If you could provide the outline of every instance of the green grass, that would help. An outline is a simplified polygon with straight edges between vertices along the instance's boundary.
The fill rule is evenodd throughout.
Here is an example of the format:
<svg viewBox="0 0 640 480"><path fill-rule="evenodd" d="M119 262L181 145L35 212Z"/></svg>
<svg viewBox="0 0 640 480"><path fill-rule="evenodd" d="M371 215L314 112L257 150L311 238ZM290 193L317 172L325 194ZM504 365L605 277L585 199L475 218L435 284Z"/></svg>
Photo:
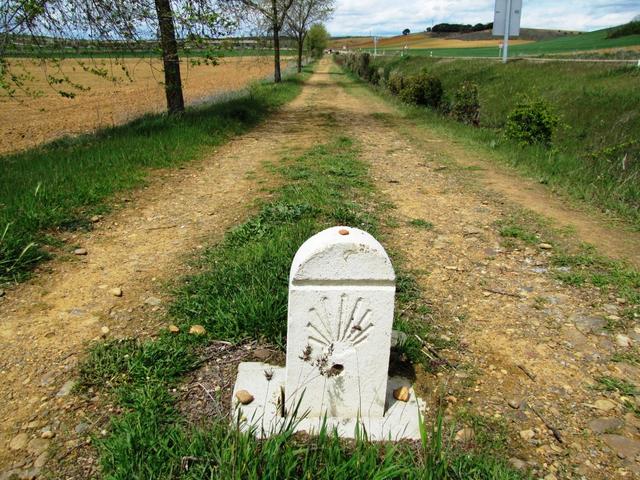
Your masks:
<svg viewBox="0 0 640 480"><path fill-rule="evenodd" d="M570 252L560 251L553 254L551 262L553 266L567 268L568 272L557 272L557 277L564 282L574 286L588 285L597 287L605 291L612 291L618 296L626 299L632 306L626 314L632 316L634 312L640 313L640 272L619 261L612 260L596 253L592 246L584 245L577 251Z"/></svg>
<svg viewBox="0 0 640 480"><path fill-rule="evenodd" d="M636 347L629 350L622 352L618 352L613 355L612 356L611 360L618 363L623 362L636 366L640 366L640 350Z"/></svg>
<svg viewBox="0 0 640 480"><path fill-rule="evenodd" d="M0 157L0 281L19 280L39 261L47 257L44 246L58 243L49 234L57 230L73 229L90 225L88 218L108 208L107 202L114 193L143 185L151 169L174 167L196 159L212 148L256 125L275 109L292 99L300 92L302 84L301 77L291 77L279 85L266 82L254 84L248 93L230 100L189 109L182 116L148 115L125 125L74 138L64 138L26 152Z"/></svg>
<svg viewBox="0 0 640 480"><path fill-rule="evenodd" d="M519 221L513 217L499 221L497 224L500 236L511 239L518 239L529 245L535 245L541 242L538 236L527 228Z"/></svg>
<svg viewBox="0 0 640 480"><path fill-rule="evenodd" d="M413 219L409 221L408 224L417 228L428 230L433 229L434 227L433 223L423 219Z"/></svg>
<svg viewBox="0 0 640 480"><path fill-rule="evenodd" d="M405 107L406 116L417 124L435 131L477 152L481 156L506 163L553 189L625 218L640 230L640 91L637 87L640 77L640 69L633 67L619 67L607 65L554 63L544 64L514 62L506 66L485 60L469 61L406 57L402 59L377 59L374 65L411 74L426 69L441 79L449 100L462 82L470 80L479 85L481 129L464 125L429 109ZM522 146L505 138L503 131L509 113L523 95L543 98L560 117L561 125L552 140L552 147L537 146Z"/></svg>
<svg viewBox="0 0 640 480"><path fill-rule="evenodd" d="M505 466L504 462L485 452L453 451L448 443L441 417L425 430L423 443L377 444L364 441L344 442L328 431L310 439L293 435L290 428L265 441L257 441L250 435L240 433L226 418L208 418L205 426L190 425L179 415L171 390L184 375L198 366L200 348L215 339L238 341L245 339L264 339L285 347L288 271L295 251L309 236L330 225L348 223L378 235L375 199L365 166L358 158L358 150L348 138L341 138L330 144L316 146L301 156L273 167L286 181L271 201L258 214L229 232L221 243L208 249L196 262L197 269L178 289L170 315L183 333L173 336L165 332L153 341L123 340L100 343L93 347L81 367L81 389L93 388L105 392L124 412L112 418L106 437L96 438L103 478L111 479L217 478L234 479L514 479L523 478ZM401 308L408 302L418 303L420 294L414 280L408 275L399 275L397 300ZM187 334L189 325L203 324L207 330L206 336L196 337ZM183 468L187 457L189 469Z"/></svg>
<svg viewBox="0 0 640 480"><path fill-rule="evenodd" d="M607 38L611 29L607 29L576 35L572 35L520 45L511 45L509 51L511 56L538 56L554 54L564 54L573 52L613 48L620 48L640 45L640 35L636 34L615 38ZM409 54L419 56L428 56L432 54L437 57L499 57L498 47L477 47L475 48L448 48L426 49L410 49ZM378 49L392 51L395 49Z"/></svg>
<svg viewBox="0 0 640 480"><path fill-rule="evenodd" d="M528 245L537 245L543 242L554 245L550 259L550 265L556 278L566 284L576 287L597 287L604 293L610 293L620 298L624 298L628 307L622 312L620 321L610 324L611 330L625 329L634 322L634 315L640 314L640 272L622 261L614 260L597 253L595 247L587 244L577 244L567 239L569 234L555 230L542 218L519 211L496 223L500 234L508 243L512 240Z"/></svg>
<svg viewBox="0 0 640 480"><path fill-rule="evenodd" d="M635 385L625 380L612 377L608 376L604 376L597 379L597 389L605 391L618 392L623 395L628 396L634 396L638 394L638 390Z"/></svg>

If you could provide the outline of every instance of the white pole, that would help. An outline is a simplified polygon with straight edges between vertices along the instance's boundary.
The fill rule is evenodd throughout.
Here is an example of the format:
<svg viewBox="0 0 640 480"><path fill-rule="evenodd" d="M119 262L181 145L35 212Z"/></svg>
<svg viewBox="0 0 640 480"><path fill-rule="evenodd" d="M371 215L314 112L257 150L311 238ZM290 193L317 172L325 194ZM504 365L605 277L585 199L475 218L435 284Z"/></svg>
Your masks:
<svg viewBox="0 0 640 480"><path fill-rule="evenodd" d="M511 15L512 5L512 0L507 0L507 9L505 15L505 29L503 45L503 63L507 64L508 60L508 48L510 32Z"/></svg>

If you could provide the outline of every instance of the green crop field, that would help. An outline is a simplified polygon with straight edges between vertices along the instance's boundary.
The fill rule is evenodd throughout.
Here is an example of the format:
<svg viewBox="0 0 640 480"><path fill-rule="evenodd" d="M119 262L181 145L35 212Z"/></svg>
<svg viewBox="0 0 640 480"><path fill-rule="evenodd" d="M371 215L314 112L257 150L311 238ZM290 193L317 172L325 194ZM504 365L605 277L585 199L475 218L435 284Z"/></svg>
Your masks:
<svg viewBox="0 0 640 480"><path fill-rule="evenodd" d="M640 35L631 35L613 39L606 38L610 28L593 32L541 41L510 47L510 55L515 56L534 56L560 54L564 54L583 51L640 46ZM452 56L467 57L491 57L498 56L498 49L494 47L483 47L479 48L450 48L428 49L410 49L409 54L414 55ZM400 51L393 49L378 49L384 52L395 52Z"/></svg>

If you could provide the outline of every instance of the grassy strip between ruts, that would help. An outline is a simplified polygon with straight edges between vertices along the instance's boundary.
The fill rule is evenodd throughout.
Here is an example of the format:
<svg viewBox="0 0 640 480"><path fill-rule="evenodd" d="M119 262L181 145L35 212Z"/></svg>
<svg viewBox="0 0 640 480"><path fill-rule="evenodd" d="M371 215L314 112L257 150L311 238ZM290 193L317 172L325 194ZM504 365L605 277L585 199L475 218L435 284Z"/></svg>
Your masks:
<svg viewBox="0 0 640 480"><path fill-rule="evenodd" d="M0 157L0 282L20 279L39 261L47 256L41 246L58 244L47 232L91 227L90 217L107 209L107 199L116 192L142 185L150 168L164 168L176 166L198 158L205 152L254 126L276 108L291 100L301 91L302 76L291 76L278 85L265 81L252 85L246 94L230 100L189 109L181 116L148 115L127 124L74 138L65 138L25 152Z"/></svg>
<svg viewBox="0 0 640 480"><path fill-rule="evenodd" d="M240 342L245 339L265 339L284 347L286 330L287 280L290 263L297 248L311 235L328 226L342 224L360 227L378 236L377 217L384 205L375 204L365 165L359 161L357 149L348 138L341 138L330 144L317 146L296 159L288 159L274 169L286 179L272 202L264 205L260 213L231 231L220 244L212 247L198 258L199 270L179 287L170 315L183 332L173 336L167 332L150 341L109 341L93 347L81 368L81 384L84 388L105 389L124 412L111 420L106 438L96 438L104 479L211 478L238 479L397 479L514 479L522 478L486 451L457 451L450 449L440 421L436 420L421 444L377 444L364 441L344 442L328 431L315 438L305 438L286 431L260 442L231 425L228 418L209 418L206 427L190 426L178 411L173 390L184 376L201 364L200 352L215 339ZM397 302L400 317L406 314L408 303L420 304L415 285L407 275L399 275ZM396 319L408 331L421 328L414 323L415 316ZM192 324L202 324L208 333L198 338L187 333ZM197 458L186 471L181 465L182 458Z"/></svg>

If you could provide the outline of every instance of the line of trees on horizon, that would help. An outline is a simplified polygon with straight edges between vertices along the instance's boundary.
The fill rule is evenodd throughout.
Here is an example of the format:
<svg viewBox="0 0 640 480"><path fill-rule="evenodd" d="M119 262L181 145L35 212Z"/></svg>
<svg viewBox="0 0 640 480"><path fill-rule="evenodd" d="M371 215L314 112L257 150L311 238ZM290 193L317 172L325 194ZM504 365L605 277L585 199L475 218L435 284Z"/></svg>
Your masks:
<svg viewBox="0 0 640 480"><path fill-rule="evenodd" d="M94 44L107 43L116 48L114 61L119 62L127 77L131 75L123 59L127 52L149 46L151 41L156 41L158 56L162 59L167 110L168 114L180 114L185 108L180 63L181 52L197 51L204 63L216 65L216 52L213 40L222 38L240 30L247 31L252 28L256 37L268 35L272 38L274 53L274 79L276 83L282 80L280 52L282 34L294 38L297 44L298 57L297 61L298 71L302 69L304 44L313 26L329 19L334 10L334 0L138 0L134 2L105 0L4 0L0 5L0 89L6 95L15 96L19 93L30 95L38 94L29 88L29 75L12 68L8 58L13 42L20 39L40 62L47 66L47 83L62 96L71 97L86 89L62 70L61 61L65 51L52 49L52 45ZM82 69L106 78L107 71L77 60Z"/></svg>
<svg viewBox="0 0 640 480"><path fill-rule="evenodd" d="M434 25L433 27L427 28L427 32L428 31L435 33L463 33L476 32L480 31L489 30L493 28L493 22L491 22L486 24L478 23L474 25L468 24L456 24L442 23Z"/></svg>

